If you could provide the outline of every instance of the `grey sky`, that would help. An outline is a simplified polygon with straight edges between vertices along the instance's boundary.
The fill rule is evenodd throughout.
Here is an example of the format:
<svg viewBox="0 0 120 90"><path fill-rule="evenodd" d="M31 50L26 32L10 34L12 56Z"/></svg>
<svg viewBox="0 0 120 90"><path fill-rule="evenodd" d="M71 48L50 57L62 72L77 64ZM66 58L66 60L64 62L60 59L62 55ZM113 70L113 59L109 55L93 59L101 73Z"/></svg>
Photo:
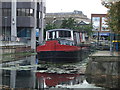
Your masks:
<svg viewBox="0 0 120 90"><path fill-rule="evenodd" d="M101 5L101 0L46 0L46 7L47 13L54 12L52 13L57 12L71 12L75 10L84 11L82 12L90 18L91 16L91 14L96 14L94 13L101 14L106 14L107 10L104 6Z"/></svg>

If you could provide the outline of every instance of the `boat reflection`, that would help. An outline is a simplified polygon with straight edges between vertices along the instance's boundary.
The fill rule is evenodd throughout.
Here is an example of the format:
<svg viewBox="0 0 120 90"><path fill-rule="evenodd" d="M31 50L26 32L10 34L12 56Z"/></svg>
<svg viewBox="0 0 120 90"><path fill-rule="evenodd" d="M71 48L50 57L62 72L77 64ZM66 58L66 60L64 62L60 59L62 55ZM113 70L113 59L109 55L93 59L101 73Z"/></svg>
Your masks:
<svg viewBox="0 0 120 90"><path fill-rule="evenodd" d="M38 88L48 88L52 87L57 88L87 88L85 89L89 88L102 90L102 88L98 87L97 87L93 84L89 84L86 80L85 76L84 75L76 74L66 74L62 73L64 74L51 73L47 73L37 72L36 75L37 80L37 84L36 84Z"/></svg>
<svg viewBox="0 0 120 90"><path fill-rule="evenodd" d="M78 74L64 74L50 73L45 73L37 72L36 75L38 82L42 83L41 84L40 86L39 84L40 88L53 87L54 87L59 84L72 84L75 83L73 84L77 83L82 82L82 80L80 81L79 79L79 82L76 78L80 75Z"/></svg>

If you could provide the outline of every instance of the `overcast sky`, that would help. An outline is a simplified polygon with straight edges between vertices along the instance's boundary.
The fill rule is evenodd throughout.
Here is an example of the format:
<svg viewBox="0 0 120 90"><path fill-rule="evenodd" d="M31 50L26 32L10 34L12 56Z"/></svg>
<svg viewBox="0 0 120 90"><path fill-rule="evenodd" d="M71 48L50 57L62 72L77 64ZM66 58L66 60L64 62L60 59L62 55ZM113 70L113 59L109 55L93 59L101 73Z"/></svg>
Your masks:
<svg viewBox="0 0 120 90"><path fill-rule="evenodd" d="M92 13L93 14L96 14L94 13L101 14L106 14L107 10L104 6L101 5L101 0L46 0L46 11L47 13L51 13L52 11L52 13L57 12L73 12L75 10L84 11L82 12L90 18Z"/></svg>

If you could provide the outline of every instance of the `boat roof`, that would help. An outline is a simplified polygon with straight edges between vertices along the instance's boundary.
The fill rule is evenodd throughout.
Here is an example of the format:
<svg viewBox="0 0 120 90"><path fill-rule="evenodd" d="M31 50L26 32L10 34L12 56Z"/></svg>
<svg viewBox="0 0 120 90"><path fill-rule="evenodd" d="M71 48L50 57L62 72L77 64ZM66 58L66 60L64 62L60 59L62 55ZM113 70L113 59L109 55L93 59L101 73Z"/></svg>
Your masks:
<svg viewBox="0 0 120 90"><path fill-rule="evenodd" d="M70 29L50 29L52 30L47 30L48 32L53 31L74 31Z"/></svg>

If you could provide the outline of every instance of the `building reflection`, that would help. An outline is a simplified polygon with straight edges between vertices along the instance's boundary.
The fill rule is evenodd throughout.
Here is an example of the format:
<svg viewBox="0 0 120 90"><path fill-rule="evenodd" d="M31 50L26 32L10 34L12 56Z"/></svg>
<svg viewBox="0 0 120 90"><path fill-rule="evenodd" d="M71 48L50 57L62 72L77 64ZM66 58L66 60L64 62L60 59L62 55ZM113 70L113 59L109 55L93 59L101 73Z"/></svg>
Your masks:
<svg viewBox="0 0 120 90"><path fill-rule="evenodd" d="M2 71L1 69L0 78L0 88L4 89L21 88L27 88L25 89L30 88L35 88L35 85L36 79L34 70L37 68L31 68L28 70L23 70L25 69L21 70L17 69L19 67L16 67L16 69L11 67L10 68L12 69L7 68L6 69L3 67ZM36 57L34 56L29 56L31 57L27 57L23 60L18 61L20 62L16 61L12 62L4 63L5 66L6 63L6 67L8 65L16 65L14 66L19 65L17 66L21 65L24 66L29 65L33 66L31 65L35 65L35 61Z"/></svg>

